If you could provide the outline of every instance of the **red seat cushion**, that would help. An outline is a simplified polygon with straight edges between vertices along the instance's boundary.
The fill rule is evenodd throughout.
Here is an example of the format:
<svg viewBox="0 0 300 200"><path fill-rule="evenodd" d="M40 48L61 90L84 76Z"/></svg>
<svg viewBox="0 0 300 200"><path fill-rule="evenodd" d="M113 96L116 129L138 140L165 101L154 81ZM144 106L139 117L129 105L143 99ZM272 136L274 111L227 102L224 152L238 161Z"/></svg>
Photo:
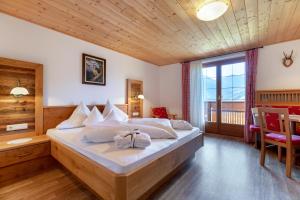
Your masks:
<svg viewBox="0 0 300 200"><path fill-rule="evenodd" d="M288 111L290 115L300 115L300 106L271 106L274 108L288 108Z"/></svg>
<svg viewBox="0 0 300 200"><path fill-rule="evenodd" d="M289 110L289 114L294 115L300 115L300 107L298 106L292 106L288 108Z"/></svg>
<svg viewBox="0 0 300 200"><path fill-rule="evenodd" d="M292 115L300 115L300 106L271 106L274 108L288 108L289 114ZM295 133L300 134L300 123L296 123L296 126Z"/></svg>
<svg viewBox="0 0 300 200"><path fill-rule="evenodd" d="M168 113L167 115L166 107L159 107L155 108L152 108L152 112L154 116L158 116L160 118L168 118Z"/></svg>
<svg viewBox="0 0 300 200"><path fill-rule="evenodd" d="M269 139L283 143L286 143L286 136L281 134L273 133L268 133L270 134L266 134L265 137L267 139ZM292 135L292 143L295 144L300 144L300 136L296 135Z"/></svg>
<svg viewBox="0 0 300 200"><path fill-rule="evenodd" d="M251 125L250 126L250 131L253 132L260 132L260 127L259 126Z"/></svg>

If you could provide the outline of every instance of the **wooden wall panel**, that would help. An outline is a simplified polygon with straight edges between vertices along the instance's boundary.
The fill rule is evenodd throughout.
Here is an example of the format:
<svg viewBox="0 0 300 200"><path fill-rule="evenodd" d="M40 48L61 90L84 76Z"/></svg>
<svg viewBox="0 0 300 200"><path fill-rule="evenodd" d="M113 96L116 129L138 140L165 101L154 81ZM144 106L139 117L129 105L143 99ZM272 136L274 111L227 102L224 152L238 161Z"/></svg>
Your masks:
<svg viewBox="0 0 300 200"><path fill-rule="evenodd" d="M42 133L43 123L43 80L42 65L34 63L27 62L4 58L0 58L0 139L4 139L17 137L21 137L25 134L26 136L31 135L37 135ZM11 89L17 86L18 81L20 81L20 86L25 88L29 91L29 95L24 96L20 97L15 97L10 94ZM28 129L24 130L6 132L6 125L19 124L20 123L28 123Z"/></svg>
<svg viewBox="0 0 300 200"><path fill-rule="evenodd" d="M33 131L35 127L35 122L34 124L35 116L35 69L27 69L12 67L10 66L0 65L0 93L1 97L0 102L0 134L7 134L6 125L22 123L29 123L29 129L23 131L21 132L26 132ZM24 97L15 97L10 94L11 89L17 86L17 81L20 81L20 86L27 88L29 92L29 95Z"/></svg>

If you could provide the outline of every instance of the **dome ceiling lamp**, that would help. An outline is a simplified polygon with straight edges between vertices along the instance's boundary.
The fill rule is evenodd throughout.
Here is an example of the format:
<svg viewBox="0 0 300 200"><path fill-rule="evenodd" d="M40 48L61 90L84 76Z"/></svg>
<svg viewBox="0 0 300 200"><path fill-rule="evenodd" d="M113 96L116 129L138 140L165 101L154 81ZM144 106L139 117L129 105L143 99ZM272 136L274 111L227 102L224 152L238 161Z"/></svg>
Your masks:
<svg viewBox="0 0 300 200"><path fill-rule="evenodd" d="M227 0L204 0L202 4L201 3L198 9L196 14L197 18L203 21L211 21L216 19L222 16L227 10L229 6L229 1Z"/></svg>

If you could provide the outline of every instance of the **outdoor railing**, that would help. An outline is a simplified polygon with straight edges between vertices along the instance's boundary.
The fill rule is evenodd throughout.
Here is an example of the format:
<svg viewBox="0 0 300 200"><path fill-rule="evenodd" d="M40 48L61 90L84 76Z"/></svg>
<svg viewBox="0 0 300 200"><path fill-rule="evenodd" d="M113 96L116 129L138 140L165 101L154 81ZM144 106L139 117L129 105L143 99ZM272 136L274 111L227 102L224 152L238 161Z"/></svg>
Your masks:
<svg viewBox="0 0 300 200"><path fill-rule="evenodd" d="M244 103L242 102L222 102L221 119L222 123L233 124L244 125L245 123L245 118ZM206 102L207 109L206 110L205 117L206 115L206 121L212 122L216 122L217 118L216 102Z"/></svg>

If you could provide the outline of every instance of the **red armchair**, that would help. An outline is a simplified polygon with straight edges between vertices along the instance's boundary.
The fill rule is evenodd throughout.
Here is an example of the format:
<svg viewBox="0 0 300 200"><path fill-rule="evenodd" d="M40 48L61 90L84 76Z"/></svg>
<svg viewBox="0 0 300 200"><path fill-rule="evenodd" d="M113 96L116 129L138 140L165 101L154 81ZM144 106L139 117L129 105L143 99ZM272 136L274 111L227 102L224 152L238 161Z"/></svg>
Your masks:
<svg viewBox="0 0 300 200"><path fill-rule="evenodd" d="M152 108L152 117L155 118L159 118L174 119L176 118L176 114L169 114L167 111L166 107L154 107L156 108Z"/></svg>

